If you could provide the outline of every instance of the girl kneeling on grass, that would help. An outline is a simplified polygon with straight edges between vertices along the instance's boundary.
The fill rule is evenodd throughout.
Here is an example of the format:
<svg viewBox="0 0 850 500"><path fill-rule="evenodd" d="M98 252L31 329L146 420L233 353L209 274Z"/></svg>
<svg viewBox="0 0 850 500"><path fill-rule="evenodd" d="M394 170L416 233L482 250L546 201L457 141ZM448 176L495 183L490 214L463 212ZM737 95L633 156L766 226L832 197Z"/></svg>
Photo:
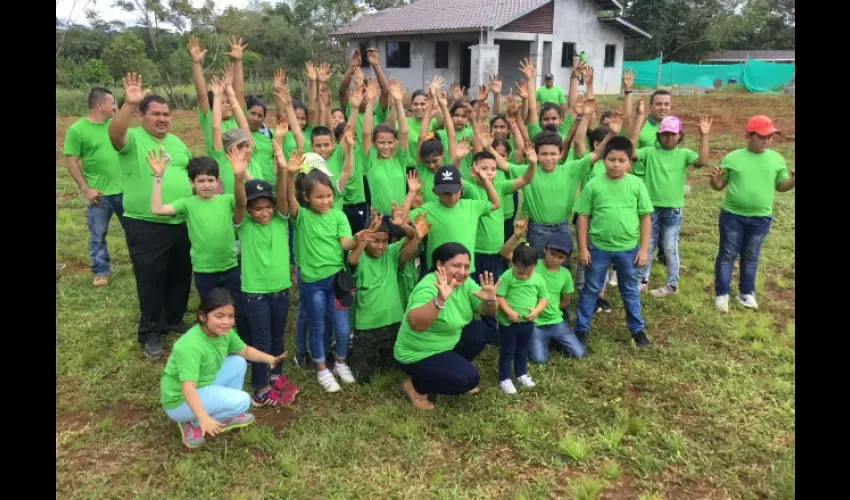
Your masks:
<svg viewBox="0 0 850 500"><path fill-rule="evenodd" d="M285 353L276 357L266 354L246 345L233 330L235 318L235 301L228 291L219 287L211 289L202 299L197 314L198 322L175 343L161 378L161 401L166 414L177 423L181 431L184 445L190 449L203 445L205 435L214 436L218 433L246 426L254 421L253 415L245 413L250 405L250 395L242 390L248 361L268 364L272 369L284 358Z"/></svg>

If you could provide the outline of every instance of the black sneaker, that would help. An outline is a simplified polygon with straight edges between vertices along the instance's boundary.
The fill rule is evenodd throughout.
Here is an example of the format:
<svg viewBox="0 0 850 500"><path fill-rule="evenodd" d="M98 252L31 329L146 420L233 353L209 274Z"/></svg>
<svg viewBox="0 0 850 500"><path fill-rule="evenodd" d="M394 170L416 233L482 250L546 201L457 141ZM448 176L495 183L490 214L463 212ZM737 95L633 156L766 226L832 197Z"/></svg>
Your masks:
<svg viewBox="0 0 850 500"><path fill-rule="evenodd" d="M305 371L309 371L315 369L315 364L312 359L308 356L306 352L296 353L294 360L297 367Z"/></svg>
<svg viewBox="0 0 850 500"><path fill-rule="evenodd" d="M610 305L608 301L604 298L598 297L596 301L596 312L603 312L610 313L612 310Z"/></svg>
<svg viewBox="0 0 850 500"><path fill-rule="evenodd" d="M652 348L653 344L647 336L645 332L642 330L632 335L634 341L639 347L646 348Z"/></svg>
<svg viewBox="0 0 850 500"><path fill-rule="evenodd" d="M144 346L144 354L149 358L158 358L162 355L163 351L162 339L159 334L150 333Z"/></svg>
<svg viewBox="0 0 850 500"><path fill-rule="evenodd" d="M177 324L169 326L169 331L181 335L185 334L191 327L191 326L182 321Z"/></svg>
<svg viewBox="0 0 850 500"><path fill-rule="evenodd" d="M578 339L582 344L582 345L586 345L586 339L588 335L588 332L586 332L576 331L575 334Z"/></svg>

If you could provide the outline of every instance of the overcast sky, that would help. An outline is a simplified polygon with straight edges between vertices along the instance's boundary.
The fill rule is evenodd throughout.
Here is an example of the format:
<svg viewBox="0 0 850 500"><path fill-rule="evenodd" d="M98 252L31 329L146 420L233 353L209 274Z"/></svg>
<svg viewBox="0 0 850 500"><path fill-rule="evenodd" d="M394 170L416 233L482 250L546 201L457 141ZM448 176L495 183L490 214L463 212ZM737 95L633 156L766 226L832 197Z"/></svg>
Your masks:
<svg viewBox="0 0 850 500"><path fill-rule="evenodd" d="M114 0L98 0L94 1L86 0L57 0L56 7L56 16L61 20L66 20L70 16L73 23L80 24L88 24L83 9L86 8L92 8L97 11L102 19L106 21L122 21L129 24L137 22L135 13L129 13L117 7L112 6ZM240 8L246 8L250 0L215 0L215 7L217 12L221 12L226 8L232 6ZM194 6L200 6L204 4L203 0L190 0Z"/></svg>

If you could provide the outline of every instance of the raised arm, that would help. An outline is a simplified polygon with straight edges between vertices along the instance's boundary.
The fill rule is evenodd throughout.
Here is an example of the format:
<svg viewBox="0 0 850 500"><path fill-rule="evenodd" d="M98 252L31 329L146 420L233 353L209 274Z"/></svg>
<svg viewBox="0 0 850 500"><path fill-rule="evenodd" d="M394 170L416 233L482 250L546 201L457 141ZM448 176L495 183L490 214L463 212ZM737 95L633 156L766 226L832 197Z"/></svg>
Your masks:
<svg viewBox="0 0 850 500"><path fill-rule="evenodd" d="M501 94L503 81L501 77L497 74L492 74L489 79L489 90L493 97L493 111L496 115L502 112Z"/></svg>
<svg viewBox="0 0 850 500"><path fill-rule="evenodd" d="M326 115L325 118L325 126L330 127L331 121L330 117L331 115L330 109L331 105L330 96L330 92L328 86L331 73L331 66L327 63L323 63L316 69L317 73L318 97L320 101L319 106L320 114L322 111L322 105L324 102ZM323 94L322 88L325 89ZM320 117L317 121L322 119Z"/></svg>
<svg viewBox="0 0 850 500"><path fill-rule="evenodd" d="M422 188L421 180L416 170L407 171L407 181L408 191L402 203L400 210L403 214L409 214L413 200Z"/></svg>
<svg viewBox="0 0 850 500"><path fill-rule="evenodd" d="M397 123L399 147L406 151L409 146L409 135L408 124L404 113L403 100L403 90L401 85L394 77L390 82L389 89L390 97L394 104L395 114Z"/></svg>
<svg viewBox="0 0 850 500"><path fill-rule="evenodd" d="M344 192L349 181L354 171L354 157L355 131L354 127L347 125L345 128L342 138L341 146L344 153L343 169L337 181L337 188L340 193Z"/></svg>
<svg viewBox="0 0 850 500"><path fill-rule="evenodd" d="M538 105L536 99L536 89L537 79L536 68L533 62L527 57L521 64L520 68L521 72L525 74L527 80L528 96L528 108L529 117L527 122L529 125L538 123L539 119L538 110Z"/></svg>
<svg viewBox="0 0 850 500"><path fill-rule="evenodd" d="M645 97L639 97L636 107L636 112L631 124L631 128L628 132L628 136L633 145L636 146L646 119ZM633 158L636 158L637 150L636 147Z"/></svg>
<svg viewBox="0 0 850 500"><path fill-rule="evenodd" d="M187 47L192 59L192 72L193 80L196 91L197 104L199 112L204 115L210 110L207 93L206 84L203 73L202 63L208 50L201 50L199 42L197 38L193 36L188 39Z"/></svg>
<svg viewBox="0 0 850 500"><path fill-rule="evenodd" d="M356 69L360 68L361 62L361 56L359 50L355 49L351 56L350 63L343 76L339 89L339 96L340 106L344 109L348 103L348 94L351 81ZM352 111L357 113L357 111L352 105Z"/></svg>
<svg viewBox="0 0 850 500"><path fill-rule="evenodd" d="M525 145L525 155L528 160L528 166L522 176L512 181L511 190L515 192L524 187L532 183L537 169L537 157L534 145L532 142Z"/></svg>
<svg viewBox="0 0 850 500"><path fill-rule="evenodd" d="M470 174L478 180L478 181L487 193L488 199L491 203L490 210L497 210L501 205L501 200L492 183L487 179L479 174L475 165L470 168Z"/></svg>
<svg viewBox="0 0 850 500"><path fill-rule="evenodd" d="M108 130L108 134L113 148L119 151L123 150L127 143L127 133L129 126L131 120L137 112L139 104L150 90L142 91L142 76L135 73L127 73L122 82L124 89L124 103L114 118L110 123Z"/></svg>
<svg viewBox="0 0 850 500"><path fill-rule="evenodd" d="M245 187L245 177L247 169L248 160L247 155L247 149L239 150L238 146L234 145L226 154L231 164L234 176L234 188L235 204L233 214L233 224L238 225L243 221L246 214L247 206L247 197Z"/></svg>
<svg viewBox="0 0 850 500"><path fill-rule="evenodd" d="M476 105L477 110L469 116L469 122L473 132L472 135L472 140L473 152L477 153L485 149L480 141L482 133L488 132L486 121L489 114L489 105L484 101L479 101ZM483 127L482 124L482 118L483 120Z"/></svg>
<svg viewBox="0 0 850 500"><path fill-rule="evenodd" d="M436 271L437 279L435 283L437 291L436 297L425 304L416 308L410 310L406 313L408 324L413 331L420 332L425 332L433 323L446 303L452 293L462 293L455 290L453 278L448 278L444 268L438 267Z"/></svg>
<svg viewBox="0 0 850 500"><path fill-rule="evenodd" d="M290 209L288 192L288 179L287 162L284 154L282 148L283 139L288 131L288 121L284 118L279 118L277 124L272 142L273 153L275 165L276 173L275 191L276 197L276 210L283 216L289 216Z"/></svg>
<svg viewBox="0 0 850 500"><path fill-rule="evenodd" d="M437 101L429 89L425 97L426 99L426 103L419 132L416 150L416 159L417 163L421 163L423 161L420 154L422 145L428 136L429 135L428 124L430 124L434 111L436 110L438 105Z"/></svg>
<svg viewBox="0 0 850 500"><path fill-rule="evenodd" d="M605 148L611 139L619 135L622 128L623 121L622 114L617 110L615 110L611 117L609 127L609 132L591 153L590 160L590 169L598 161L603 158Z"/></svg>
<svg viewBox="0 0 850 500"><path fill-rule="evenodd" d="M574 145L576 153L574 157L579 158L584 156L586 152L587 136L587 129L595 108L595 101L586 101L582 96L578 96L575 102L574 110L575 116L578 120L574 119L566 136L563 144L561 156L561 162L567 159L570 148Z"/></svg>
<svg viewBox="0 0 850 500"><path fill-rule="evenodd" d="M578 56L573 56L572 69L568 89L567 104L569 108L573 107L578 95L579 77L582 71L580 60Z"/></svg>
<svg viewBox="0 0 850 500"><path fill-rule="evenodd" d="M275 91L275 104L284 110L287 121L296 143L296 148L303 151L305 140L294 109L292 105L292 100L287 86L285 84L279 91Z"/></svg>
<svg viewBox="0 0 850 500"><path fill-rule="evenodd" d="M586 89L586 96L585 96L587 100L595 100L595 95L593 85L595 72L593 67L589 64L585 66L585 77L584 77ZM596 108L594 107L591 117L590 123L596 123Z"/></svg>
<svg viewBox="0 0 850 500"><path fill-rule="evenodd" d="M367 60L374 72L380 87L380 105L382 110L386 110L388 105L390 88L386 77L384 74L379 62L379 53L377 48L369 48L367 51Z"/></svg>
<svg viewBox="0 0 850 500"><path fill-rule="evenodd" d="M292 220L297 220L298 215L300 210L300 206L297 200L297 195L295 185L295 177L299 172L304 159L304 152L300 148L290 155L286 168L287 186L287 193L289 213Z"/></svg>
<svg viewBox="0 0 850 500"><path fill-rule="evenodd" d="M305 77L307 78L308 86L308 123L314 126L318 124L318 108L317 104L318 88L318 83L317 70L312 61L307 61L305 64Z"/></svg>
<svg viewBox="0 0 850 500"><path fill-rule="evenodd" d="M233 115L238 126L241 130L247 134L252 148L255 146L254 139L242 106L236 106L233 110ZM232 85L224 85L224 91L227 95L229 100L232 102L238 99L238 98Z"/></svg>
<svg viewBox="0 0 850 500"><path fill-rule="evenodd" d="M702 115L699 122L700 138L700 142L699 155L694 162L694 166L700 167L707 166L709 159L709 136L713 119L707 115Z"/></svg>
<svg viewBox="0 0 850 500"><path fill-rule="evenodd" d="M331 102L330 95L330 90L326 84L321 84L319 91L319 125L325 126L332 130Z"/></svg>
<svg viewBox="0 0 850 500"><path fill-rule="evenodd" d="M347 99L349 104L351 104L351 111L347 118L346 126L356 127L358 120L360 106L362 102L366 97L366 90L365 86L354 86L349 89Z"/></svg>
<svg viewBox="0 0 850 500"><path fill-rule="evenodd" d="M213 94L213 101L211 121L211 127L213 144L212 147L213 151L223 151L222 114L222 101L224 89L221 81L216 75L211 76L210 88Z"/></svg>
<svg viewBox="0 0 850 500"><path fill-rule="evenodd" d="M514 221L514 231L512 235L504 244L500 250L500 254L509 262L512 258L513 252L519 243L522 237L524 237L527 231L527 225L528 221L524 218L516 217Z"/></svg>
<svg viewBox="0 0 850 500"><path fill-rule="evenodd" d="M405 223L402 228L407 238L401 250L399 262L399 271L409 261L414 259L420 242L422 241L430 230L431 224L427 222L427 212L421 212L417 214L412 227Z"/></svg>
<svg viewBox="0 0 850 500"><path fill-rule="evenodd" d="M237 102L240 108L244 109L246 105L244 89L243 57L244 51L248 45L243 43L243 39L241 36L238 40L234 37L230 38L231 51L226 53L230 57L233 67L233 87Z"/></svg>
<svg viewBox="0 0 850 500"><path fill-rule="evenodd" d="M624 90L624 109L625 113L624 118L632 119L633 112L632 101L632 87L636 74L630 69L624 70L622 78Z"/></svg>
<svg viewBox="0 0 850 500"><path fill-rule="evenodd" d="M277 68L274 72L273 88L273 92L277 93L282 91L283 88L286 83L286 73L285 69L281 67L282 68ZM277 100L275 98L275 110L278 120L285 117L285 111L282 107L277 104Z"/></svg>
<svg viewBox="0 0 850 500"><path fill-rule="evenodd" d="M370 80L367 86L366 98L367 100L362 129L362 137L361 137L363 153L368 156L372 146L372 134L374 126L374 106L380 92L377 82L374 80ZM358 112L352 108L352 113Z"/></svg>
<svg viewBox="0 0 850 500"><path fill-rule="evenodd" d="M147 161L153 173L154 184L151 195L150 206L151 212L155 215L168 216L172 216L176 214L174 207L169 204L163 205L162 200L162 181L164 172L166 168L166 163L162 156L162 152L157 150L152 150L148 152Z"/></svg>

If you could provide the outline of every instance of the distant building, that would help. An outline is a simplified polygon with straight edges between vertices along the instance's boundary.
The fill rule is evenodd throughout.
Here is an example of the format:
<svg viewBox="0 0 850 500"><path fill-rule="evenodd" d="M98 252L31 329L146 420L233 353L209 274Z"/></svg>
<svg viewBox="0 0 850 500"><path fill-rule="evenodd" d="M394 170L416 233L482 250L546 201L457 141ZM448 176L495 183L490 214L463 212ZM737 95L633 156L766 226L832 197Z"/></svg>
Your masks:
<svg viewBox="0 0 850 500"><path fill-rule="evenodd" d="M651 38L650 34L630 24L619 17L622 7L616 0L416 0L413 4L383 10L357 19L339 29L335 34L348 41L348 54L359 48L366 67L365 50L370 46L380 50L381 63L388 77L395 77L408 89L419 89L436 75L442 75L448 84L458 80L471 91L487 81L491 74L498 73L503 77L505 95L511 86L523 77L519 70L519 61L527 56L536 63L539 86L545 73L553 73L556 84L567 90L574 55L583 50L595 71L594 90L599 94L619 93L625 38Z"/></svg>
<svg viewBox="0 0 850 500"><path fill-rule="evenodd" d="M769 62L784 63L795 63L795 50L731 50L712 53L701 62L713 64L744 63L748 59L752 59Z"/></svg>

